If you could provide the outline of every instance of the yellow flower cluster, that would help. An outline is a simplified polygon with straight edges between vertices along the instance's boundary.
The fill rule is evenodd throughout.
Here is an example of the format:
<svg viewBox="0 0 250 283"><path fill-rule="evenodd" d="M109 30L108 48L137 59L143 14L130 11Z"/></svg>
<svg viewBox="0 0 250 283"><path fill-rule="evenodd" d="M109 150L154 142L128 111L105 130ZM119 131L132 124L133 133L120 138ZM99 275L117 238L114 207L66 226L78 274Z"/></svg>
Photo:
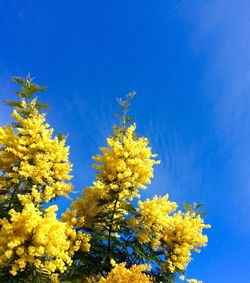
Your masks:
<svg viewBox="0 0 250 283"><path fill-rule="evenodd" d="M132 94L124 101L120 100L122 111L119 128L114 126L114 134L107 139L107 146L100 148L101 152L92 158L96 162L93 166L97 171L95 182L83 190L81 198L77 198L66 211L60 220L56 217L57 205L44 209L45 204L57 196L67 196L72 190L70 171L72 167L68 159L69 147L65 146L65 139L53 136L53 130L45 121L45 114L41 114L35 98L30 102L29 91L43 89L31 83L29 76L26 81L16 78L22 86L23 92L18 92L20 97L27 97L19 102L9 102L9 105L17 105L12 115L16 123L0 128L0 201L4 212L0 218L0 269L6 270L13 276L21 275L31 277L38 273L45 274L55 283L59 282L59 278L73 262L73 257L76 252L82 250L86 254L77 253L76 258L80 258L70 273L80 269L88 282L109 283L124 282L147 283L154 282L153 274L183 273L191 259L191 251L199 252L199 248L206 246L207 236L203 234L203 229L210 228L197 213L176 211L177 203L169 201L168 195L161 197L155 195L152 200L139 201L137 210L133 207L132 200L139 196L139 189L146 189L146 185L150 184L154 171L154 165L160 163L156 159L157 155L152 153L148 139L135 135L136 125L134 124L126 128L127 122L126 112ZM130 258L139 264L141 260L136 255L147 255L148 262L157 262L155 270L150 274L151 266L145 264L128 267ZM113 255L119 264L111 259L112 270L107 274L107 260ZM183 274L180 279L189 283L203 283L195 279L186 279ZM98 243L90 252L90 239L92 235L92 243Z"/></svg>
<svg viewBox="0 0 250 283"><path fill-rule="evenodd" d="M19 272L24 271L27 266L32 264L42 272L53 275L52 278L55 282L56 280L57 271L63 273L66 269L67 265L72 265L72 260L71 258L75 251L81 248L85 251L89 251L89 236L75 231L71 225L60 221L56 217L57 206L51 206L42 212L35 207L33 203L30 202L25 204L22 211L18 212L13 209L9 210L9 215L10 219L5 218L0 220L0 268L9 265L10 267L10 273L14 276Z"/></svg>
<svg viewBox="0 0 250 283"><path fill-rule="evenodd" d="M191 212L184 213L180 211L172 214L177 208L177 203L168 201L168 194L163 197L154 196L152 200L141 201L137 202L139 207L137 216L132 216L129 220L130 227L136 233L135 237L143 244L150 243L151 247L155 249L163 249L167 260L162 264L162 268L167 268L171 273L179 270L184 270L191 259L191 251L199 252L198 248L206 246L207 240L207 236L202 234L203 228L210 228L210 225L204 224L203 219Z"/></svg>
<svg viewBox="0 0 250 283"><path fill-rule="evenodd" d="M112 189L114 190L121 191L121 198L131 198L137 195L137 188L145 189L146 188L145 184L150 184L150 180L153 176L153 165L160 162L153 159L158 155L152 154L151 149L148 145L148 139L142 137L137 139L134 132L136 128L135 124L126 129L124 134L118 133L107 139L108 147L101 148L103 155L98 154L92 158L99 163L92 166L99 171L97 178L105 184L113 184Z"/></svg>
<svg viewBox="0 0 250 283"><path fill-rule="evenodd" d="M92 165L98 170L97 180L93 185L84 189L81 197L71 204L72 211L68 210L63 217L67 219L77 216L77 220L79 220L78 226L81 227L81 217L85 218L84 226L91 227L98 212L103 211L104 208L108 210L113 209L113 205L107 202L107 205L101 206L97 203L101 199L108 200L112 198L110 191L115 192L119 195L119 199L116 204L116 208L120 211L113 217L117 217L126 211L119 209L126 200L138 196L138 188L146 188L144 184L149 184L150 180L153 176L153 166L160 162L153 159L157 156L151 153L151 149L148 145L148 140L145 138L136 138L134 132L137 126L133 125L128 128L124 134L118 132L114 135L107 139L108 147L101 148L103 155L97 155L92 158L101 164Z"/></svg>
<svg viewBox="0 0 250 283"><path fill-rule="evenodd" d="M14 187L18 186L18 194L31 189L30 187L26 187L22 184L29 182L32 186L31 194L35 202L42 200L48 201L56 196L67 195L72 189L70 183L64 182L71 179L70 173L72 165L68 162L69 147L65 147L65 140L60 141L57 137L52 138L53 129L50 129L48 124L45 123L45 115L39 113L36 107L36 100L33 100L30 104L26 104L25 100L23 99L20 106L13 111L12 116L16 121L16 131L10 124L6 127L0 127L0 173L1 171L0 182L2 185L2 189L10 190ZM25 111L29 111L28 117L24 117L20 113Z"/></svg>
<svg viewBox="0 0 250 283"><path fill-rule="evenodd" d="M138 202L139 212L140 217L136 217L132 216L129 221L132 229L137 232L136 236L142 244L150 243L153 248L157 248L161 243L162 233L166 226L168 222L170 213L176 210L177 206L176 202L170 202L168 199L168 194L162 197L154 196L152 200L148 199L144 202L140 201Z"/></svg>
<svg viewBox="0 0 250 283"><path fill-rule="evenodd" d="M104 208L99 205L98 204L98 200L107 197L107 194L106 187L102 182L98 181L93 183L93 186L87 187L83 190L82 194L82 198L77 198L71 205L72 209L74 210L67 209L67 210L63 216L63 220L73 222L74 226L76 223L78 227L91 227L91 226L94 221L95 216Z"/></svg>
<svg viewBox="0 0 250 283"><path fill-rule="evenodd" d="M191 251L199 252L200 250L197 248L206 246L207 242L207 236L202 234L203 228L210 228L210 225L204 224L203 219L199 216L197 216L193 213L189 212L185 213L179 211L169 218L167 225L162 234L162 239L164 243L164 247L168 249L168 250L165 254L167 258L167 268L170 272L174 272L177 270L184 270L191 259Z"/></svg>
<svg viewBox="0 0 250 283"><path fill-rule="evenodd" d="M202 283L202 281L201 280L193 279L187 279L187 282L190 283Z"/></svg>
<svg viewBox="0 0 250 283"><path fill-rule="evenodd" d="M191 283L202 283L202 281L201 280L193 279L187 279L184 277L186 276L182 275L178 278L182 281L184 281L186 279L186 282Z"/></svg>
<svg viewBox="0 0 250 283"><path fill-rule="evenodd" d="M152 278L144 273L142 272L144 271L148 271L152 268L148 265L133 265L132 267L128 268L125 267L125 263L116 264L114 260L112 260L111 263L113 266L113 268L109 273L106 278L102 277L98 282L99 283L118 283L116 282L125 283L132 283L130 282L137 283L148 283L153 282Z"/></svg>

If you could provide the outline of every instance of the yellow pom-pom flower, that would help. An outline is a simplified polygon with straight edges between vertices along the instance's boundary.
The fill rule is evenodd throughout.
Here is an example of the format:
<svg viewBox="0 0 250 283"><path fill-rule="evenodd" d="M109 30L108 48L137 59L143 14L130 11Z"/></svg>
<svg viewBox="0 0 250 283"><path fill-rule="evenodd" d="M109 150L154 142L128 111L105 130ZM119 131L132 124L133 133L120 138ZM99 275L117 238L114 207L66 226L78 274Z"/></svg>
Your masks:
<svg viewBox="0 0 250 283"><path fill-rule="evenodd" d="M92 166L98 170L97 178L106 184L111 184L113 183L117 185L117 190L121 190L124 197L133 198L131 197L137 196L138 188L146 189L145 185L150 183L153 176L153 168L154 164L158 164L160 162L153 159L158 155L152 154L151 149L148 145L148 139L142 137L138 138L136 137L134 132L136 128L135 124L126 129L124 135L118 132L114 135L107 139L108 147L101 148L102 155L98 154L92 158L99 163Z"/></svg>
<svg viewBox="0 0 250 283"><path fill-rule="evenodd" d="M69 218L75 216L81 221L81 217L84 217L85 221L85 226L89 227L95 222L95 218L98 213L103 210L110 211L114 208L114 193L116 196L115 206L116 210L114 217L120 217L127 212L122 209L124 203L131 200L135 197L139 197L138 190L140 188L146 189L145 185L150 183L150 180L153 176L153 165L160 163L154 159L156 155L151 153L151 149L148 145L148 140L145 138L137 138L134 132L136 128L135 124L126 129L124 134L117 131L114 135L107 139L108 147L100 148L103 154L94 156L93 159L99 163L92 165L98 170L97 177L97 181L93 183L93 185L84 189L82 194L82 198L78 198L71 206L73 210L71 212L69 209L63 217ZM104 200L107 202L103 205L100 205L99 200ZM82 226L78 223L80 227Z"/></svg>
<svg viewBox="0 0 250 283"><path fill-rule="evenodd" d="M9 124L7 127L0 127L0 174L1 190L7 190L10 196L15 187L17 193L25 193L29 192L35 202L40 202L40 200L48 201L52 199L56 196L66 196L72 189L71 184L66 182L72 178L69 174L72 166L68 161L69 147L65 147L65 140L60 140L56 137L52 138L53 131L45 121L45 114L40 114L36 107L36 100L34 99L30 104L26 104L25 100L23 99L20 106L13 111L12 116L16 122L15 128ZM20 114L28 111L27 118ZM30 186L32 183L32 189Z"/></svg>
<svg viewBox="0 0 250 283"><path fill-rule="evenodd" d="M167 268L170 272L174 272L177 270L184 270L191 259L191 251L198 252L200 247L205 247L208 240L207 236L202 234L204 228L210 228L210 225L205 225L203 219L199 216L195 215L195 213L190 212L184 213L179 211L169 218L168 223L162 234L162 241L164 242L163 246L169 250L165 254L167 258Z"/></svg>
<svg viewBox="0 0 250 283"><path fill-rule="evenodd" d="M148 265L133 265L129 268L126 268L125 263L116 264L114 260L112 260L110 264L114 267L113 268L108 274L106 278L102 277L98 282L99 283L115 283L119 282L128 283L134 282L132 283L148 283L153 282L152 278L144 273L142 272L147 271L148 271L152 268Z"/></svg>
<svg viewBox="0 0 250 283"><path fill-rule="evenodd" d="M138 208L139 217L132 216L129 221L132 229L137 232L136 236L142 244L149 243L150 241L151 247L155 248L159 247L161 238L162 238L162 233L165 228L167 223L169 219L169 214L177 208L177 203L168 201L168 195L161 197L155 195L152 200L147 199L144 202L140 201L138 202L139 210Z"/></svg>
<svg viewBox="0 0 250 283"><path fill-rule="evenodd" d="M0 268L7 266L11 261L10 272L14 277L19 272L23 272L28 265L32 265L43 272L48 274L63 273L72 262L71 258L75 252L81 248L82 242L85 251L89 251L89 236L75 231L72 226L57 219L55 211L57 210L57 206L51 206L43 212L39 211L31 202L25 204L22 211L18 212L13 209L9 210L9 221L6 217L0 220ZM52 278L56 278L55 274Z"/></svg>

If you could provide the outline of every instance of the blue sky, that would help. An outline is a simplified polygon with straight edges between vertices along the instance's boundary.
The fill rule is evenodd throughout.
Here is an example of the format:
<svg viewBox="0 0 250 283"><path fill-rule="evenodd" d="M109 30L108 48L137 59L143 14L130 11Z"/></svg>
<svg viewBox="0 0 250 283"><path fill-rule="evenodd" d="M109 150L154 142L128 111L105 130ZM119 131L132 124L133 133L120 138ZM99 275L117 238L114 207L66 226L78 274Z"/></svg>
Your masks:
<svg viewBox="0 0 250 283"><path fill-rule="evenodd" d="M143 197L169 193L171 200L204 203L208 212L205 220L213 226L209 234L209 245L198 255L194 255L194 260L188 268L187 276L203 279L203 283L240 282L249 282L250 270L249 248L250 224L249 216L250 176L250 124L250 16L249 1L214 0L206 1L151 1L145 0L131 1L74 1L8 1L2 0L0 12L1 41L0 48L0 101L15 98L10 78L15 75L25 76L29 71L38 83L49 86L48 91L39 97L52 106L47 119L54 128L68 134L68 143L71 147L71 160L74 164L74 184L77 191L90 184L94 177L91 156L98 152L98 147L105 145L105 139L111 132L115 119L113 114L117 109L116 99L135 89L137 93L130 110L138 125L138 132L150 138L154 152L158 153L162 162L156 169L155 178ZM9 119L9 110L2 105L0 109L0 124L6 124ZM59 200L63 211L69 201Z"/></svg>

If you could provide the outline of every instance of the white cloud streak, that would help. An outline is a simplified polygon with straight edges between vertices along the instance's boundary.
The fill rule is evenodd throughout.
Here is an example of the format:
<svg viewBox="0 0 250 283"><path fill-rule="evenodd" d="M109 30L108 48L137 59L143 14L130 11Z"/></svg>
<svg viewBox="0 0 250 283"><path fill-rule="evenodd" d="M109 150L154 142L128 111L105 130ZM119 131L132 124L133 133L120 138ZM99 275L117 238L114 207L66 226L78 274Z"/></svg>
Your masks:
<svg viewBox="0 0 250 283"><path fill-rule="evenodd" d="M204 91L214 106L211 112L211 123L213 124L214 130L229 158L228 169L233 180L232 187L227 188L233 198L227 200L232 206L242 214L248 213L250 206L249 198L250 172L250 93L250 16L249 1L229 1L222 0L218 1L211 1L206 4L203 3L193 7L192 19L187 19L192 28L191 39L191 47L196 54L202 58L203 55L209 63L205 69L203 85ZM239 214L235 213L233 208L231 220L235 221L235 225L239 225ZM190 17L190 9L185 11ZM244 226L246 220L242 220Z"/></svg>

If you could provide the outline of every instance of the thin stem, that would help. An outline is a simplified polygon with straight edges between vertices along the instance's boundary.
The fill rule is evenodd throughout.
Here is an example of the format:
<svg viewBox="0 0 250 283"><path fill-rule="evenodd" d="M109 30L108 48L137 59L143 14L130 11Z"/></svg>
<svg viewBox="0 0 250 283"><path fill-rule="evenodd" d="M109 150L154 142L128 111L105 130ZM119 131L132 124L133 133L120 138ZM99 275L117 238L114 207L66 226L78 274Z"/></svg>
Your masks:
<svg viewBox="0 0 250 283"><path fill-rule="evenodd" d="M116 207L119 199L119 194L118 194L115 201L114 206L113 214L112 214L111 218L111 222L109 227L108 242L108 247L107 251L108 257L111 249L111 236L113 225L114 216L116 211Z"/></svg>
<svg viewBox="0 0 250 283"><path fill-rule="evenodd" d="M11 195L11 199L10 197L9 203L8 210L10 210L12 205L12 202L15 196L17 188L17 186L15 186L13 191Z"/></svg>

